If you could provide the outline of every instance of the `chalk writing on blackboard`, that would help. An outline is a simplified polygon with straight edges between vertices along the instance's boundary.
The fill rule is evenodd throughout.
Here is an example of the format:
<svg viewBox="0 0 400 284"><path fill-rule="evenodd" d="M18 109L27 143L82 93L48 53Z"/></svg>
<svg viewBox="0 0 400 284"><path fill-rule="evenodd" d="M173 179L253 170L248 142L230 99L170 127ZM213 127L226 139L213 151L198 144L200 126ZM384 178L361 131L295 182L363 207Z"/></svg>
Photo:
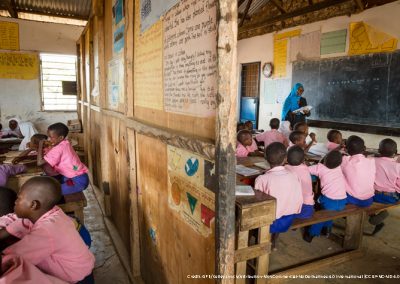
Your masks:
<svg viewBox="0 0 400 284"><path fill-rule="evenodd" d="M191 0L183 0L169 12L166 15L164 21L164 105L165 111L188 114L194 116L206 117L215 115L215 111L216 105L215 101L217 89L217 67L216 60L217 56L216 45L216 8L214 0L203 0L199 1Z"/></svg>

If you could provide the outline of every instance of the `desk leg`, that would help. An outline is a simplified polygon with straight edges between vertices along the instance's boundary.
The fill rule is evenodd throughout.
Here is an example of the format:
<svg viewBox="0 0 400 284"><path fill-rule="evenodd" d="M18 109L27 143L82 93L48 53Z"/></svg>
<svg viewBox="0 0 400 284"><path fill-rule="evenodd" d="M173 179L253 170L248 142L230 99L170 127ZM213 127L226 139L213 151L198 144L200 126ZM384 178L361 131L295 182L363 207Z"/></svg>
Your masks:
<svg viewBox="0 0 400 284"><path fill-rule="evenodd" d="M248 247L249 235L249 231L239 231L238 236L238 240L237 249L242 249ZM236 265L236 275L246 275L247 261L246 259L245 261L239 262ZM245 284L245 278L237 278L236 280L236 284Z"/></svg>
<svg viewBox="0 0 400 284"><path fill-rule="evenodd" d="M269 268L269 264L270 246L268 250L265 255L259 256L256 260L256 269L255 274L258 275L267 275L268 273ZM269 243L270 245L271 235L269 231L269 226L264 226L259 229L258 239L258 243L260 244L265 243ZM255 283L258 284L262 284L267 283L267 278L256 278Z"/></svg>
<svg viewBox="0 0 400 284"><path fill-rule="evenodd" d="M351 215L346 217L346 224L344 240L343 244L343 248L348 249L358 249L361 247L363 232L363 226L364 216L365 212L360 212L362 213Z"/></svg>

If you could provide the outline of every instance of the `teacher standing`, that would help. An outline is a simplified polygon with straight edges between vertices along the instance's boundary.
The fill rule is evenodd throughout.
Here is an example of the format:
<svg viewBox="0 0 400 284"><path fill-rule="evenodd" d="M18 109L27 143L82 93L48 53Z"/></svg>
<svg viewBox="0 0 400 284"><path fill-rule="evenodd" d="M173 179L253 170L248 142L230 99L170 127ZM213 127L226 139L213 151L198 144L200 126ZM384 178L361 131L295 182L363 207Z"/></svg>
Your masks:
<svg viewBox="0 0 400 284"><path fill-rule="evenodd" d="M282 113L282 121L289 121L292 128L297 122L306 122L306 117L310 116L310 110L304 110L302 114L301 112L295 113L292 112L302 107L307 106L307 102L305 98L301 97L304 91L304 86L300 83L296 83L289 94L284 103Z"/></svg>

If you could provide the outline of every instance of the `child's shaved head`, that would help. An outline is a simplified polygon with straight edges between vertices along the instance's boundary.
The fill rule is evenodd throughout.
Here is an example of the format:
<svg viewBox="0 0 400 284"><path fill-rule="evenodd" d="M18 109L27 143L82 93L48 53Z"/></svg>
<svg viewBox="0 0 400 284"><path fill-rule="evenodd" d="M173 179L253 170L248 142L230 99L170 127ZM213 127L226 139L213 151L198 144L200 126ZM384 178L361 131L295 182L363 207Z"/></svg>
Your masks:
<svg viewBox="0 0 400 284"><path fill-rule="evenodd" d="M60 201L62 196L61 187L60 183L56 179L49 177L40 176L36 177L33 177L23 184L21 191L25 192L30 199L39 201L42 207L46 210L50 210Z"/></svg>

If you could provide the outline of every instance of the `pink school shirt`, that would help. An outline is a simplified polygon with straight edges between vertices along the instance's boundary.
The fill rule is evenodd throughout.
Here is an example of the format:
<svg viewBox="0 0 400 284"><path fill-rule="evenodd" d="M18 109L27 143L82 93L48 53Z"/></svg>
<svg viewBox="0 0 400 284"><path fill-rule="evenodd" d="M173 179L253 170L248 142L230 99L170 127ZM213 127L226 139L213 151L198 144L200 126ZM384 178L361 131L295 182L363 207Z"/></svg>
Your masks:
<svg viewBox="0 0 400 284"><path fill-rule="evenodd" d="M62 175L68 178L72 178L83 174L88 172L87 168L80 160L78 156L70 144L68 140L63 140L57 145L53 148L48 151L44 158L49 165L56 171Z"/></svg>
<svg viewBox="0 0 400 284"><path fill-rule="evenodd" d="M285 167L299 178L301 182L302 193L303 199L303 204L310 205L314 205L314 196L312 188L312 182L310 173L307 166L304 164L302 164L297 166L287 165Z"/></svg>
<svg viewBox="0 0 400 284"><path fill-rule="evenodd" d="M264 142L264 146L266 147L270 144L274 142L279 142L285 145L286 146L288 146L288 141L286 137L276 129L272 129L272 130L261 133L256 136L255 139L260 142Z"/></svg>
<svg viewBox="0 0 400 284"><path fill-rule="evenodd" d="M8 225L6 229L10 234L21 239L21 240L2 251L6 255L16 255L21 256L27 261L35 265L44 272L68 282L78 282L91 273L94 267L95 258L83 241L76 229L72 219L65 214L59 207L55 206L38 220L34 224L30 223L29 231L21 227L22 222L17 221ZM25 219L23 221L30 221Z"/></svg>
<svg viewBox="0 0 400 284"><path fill-rule="evenodd" d="M252 145L246 147L238 141L237 140L236 157L247 157L249 153L251 153L257 150L258 148L253 138L252 143Z"/></svg>
<svg viewBox="0 0 400 284"><path fill-rule="evenodd" d="M374 186L375 190L382 192L396 192L400 193L400 163L396 162L395 158L382 157L378 157L380 158L375 158L376 172L375 181Z"/></svg>
<svg viewBox="0 0 400 284"><path fill-rule="evenodd" d="M361 200L365 200L371 198L374 194L374 186L376 171L375 162L373 158L367 158L362 154L358 154L351 156L343 156L343 161L341 167L347 183L347 193L356 198Z"/></svg>
<svg viewBox="0 0 400 284"><path fill-rule="evenodd" d="M298 177L294 174L282 166L278 166L269 170L264 174L258 177L255 181L255 189L263 192L272 196L276 198L276 219L280 218L287 215L298 214L301 210L303 202L301 183Z"/></svg>
<svg viewBox="0 0 400 284"><path fill-rule="evenodd" d="M310 173L311 174L319 177L320 179L322 190L322 194L331 199L337 200L346 199L346 181L340 166L334 169L329 169L323 164L319 163L308 168Z"/></svg>
<svg viewBox="0 0 400 284"><path fill-rule="evenodd" d="M341 145L333 142L328 141L326 145L326 147L327 147L329 151L336 149Z"/></svg>

